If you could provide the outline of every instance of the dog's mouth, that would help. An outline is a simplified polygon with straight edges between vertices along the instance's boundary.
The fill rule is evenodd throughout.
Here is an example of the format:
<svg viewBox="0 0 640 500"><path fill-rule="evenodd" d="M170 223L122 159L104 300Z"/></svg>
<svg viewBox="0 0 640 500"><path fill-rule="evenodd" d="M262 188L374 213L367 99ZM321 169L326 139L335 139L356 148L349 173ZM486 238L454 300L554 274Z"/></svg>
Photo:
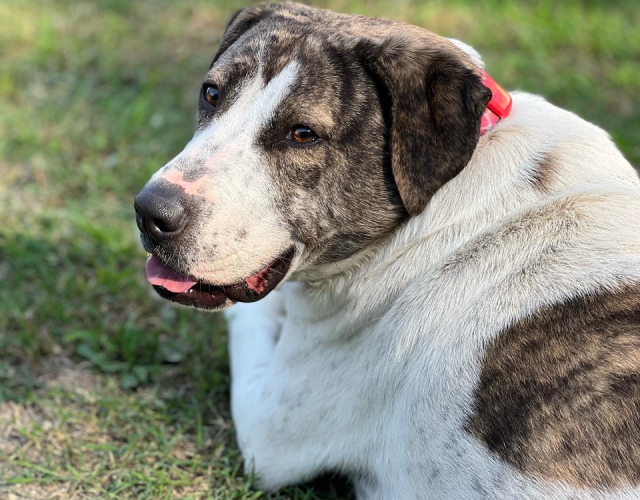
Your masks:
<svg viewBox="0 0 640 500"><path fill-rule="evenodd" d="M235 302L252 302L262 299L272 291L282 280L288 272L292 261L294 250L290 248L275 259L272 263L245 279L236 283L228 285L212 285L181 274L165 263L155 254L150 256L146 264L146 270L147 278L157 293L162 297L177 303L198 308L211 310L218 309L226 304L228 300Z"/></svg>

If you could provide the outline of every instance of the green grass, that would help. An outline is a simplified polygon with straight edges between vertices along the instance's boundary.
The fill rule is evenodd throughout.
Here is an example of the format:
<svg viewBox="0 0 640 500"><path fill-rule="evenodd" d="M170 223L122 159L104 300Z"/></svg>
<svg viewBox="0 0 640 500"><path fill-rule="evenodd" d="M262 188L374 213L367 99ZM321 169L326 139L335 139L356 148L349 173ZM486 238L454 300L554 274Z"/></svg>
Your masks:
<svg viewBox="0 0 640 500"><path fill-rule="evenodd" d="M96 2L5 0L0 5L0 324L0 494L1 498L104 498L133 499L188 498L243 499L268 497L251 488L251 479L243 477L240 458L234 444L228 405L228 366L224 326L218 316L173 308L154 298L143 276L145 256L138 243L132 211L132 198L153 172L180 150L192 133L197 89L213 55L226 17L242 4L234 1L195 0L189 2L104 0ZM633 2L453 0L405 1L324 0L316 5L338 10L406 19L444 35L460 38L480 49L494 78L506 87L532 91L606 128L632 163L640 166L640 6ZM292 488L270 498L315 500L348 497L341 482L324 480L307 487Z"/></svg>

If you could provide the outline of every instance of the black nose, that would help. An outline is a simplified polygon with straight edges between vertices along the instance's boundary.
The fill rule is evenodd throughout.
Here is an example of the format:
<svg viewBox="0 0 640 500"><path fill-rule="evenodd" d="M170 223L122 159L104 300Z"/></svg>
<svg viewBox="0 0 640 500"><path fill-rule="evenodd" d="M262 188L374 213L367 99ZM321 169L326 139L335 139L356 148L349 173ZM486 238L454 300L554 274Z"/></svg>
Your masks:
<svg viewBox="0 0 640 500"><path fill-rule="evenodd" d="M139 229L155 242L159 243L182 232L187 222L187 213L182 203L179 195L174 189L166 188L161 185L157 186L147 185L138 195L134 202L134 206L136 214L136 222Z"/></svg>

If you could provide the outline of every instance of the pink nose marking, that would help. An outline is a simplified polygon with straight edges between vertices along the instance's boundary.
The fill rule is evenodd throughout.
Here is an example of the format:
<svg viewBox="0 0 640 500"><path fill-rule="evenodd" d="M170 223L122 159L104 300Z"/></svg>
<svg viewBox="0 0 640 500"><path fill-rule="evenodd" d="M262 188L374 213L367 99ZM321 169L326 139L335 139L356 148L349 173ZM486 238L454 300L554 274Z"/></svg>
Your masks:
<svg viewBox="0 0 640 500"><path fill-rule="evenodd" d="M184 175L182 171L173 170L163 176L165 180L171 183L176 184L184 190L186 194L192 195L198 193L201 187L203 187L205 180L204 176L194 182L190 182L184 181Z"/></svg>

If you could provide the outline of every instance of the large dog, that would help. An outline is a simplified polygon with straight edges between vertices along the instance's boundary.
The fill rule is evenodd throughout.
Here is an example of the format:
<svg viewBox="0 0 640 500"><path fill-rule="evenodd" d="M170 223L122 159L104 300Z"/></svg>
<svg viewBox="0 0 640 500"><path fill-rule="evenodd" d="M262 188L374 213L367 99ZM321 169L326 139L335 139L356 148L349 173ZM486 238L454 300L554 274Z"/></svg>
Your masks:
<svg viewBox="0 0 640 500"><path fill-rule="evenodd" d="M135 200L143 245L152 255L146 265L149 280L166 299L205 309L221 309L240 301L228 311L232 376L232 408L239 445L261 488L272 490L329 471L340 471L353 479L359 499L553 499L640 498L640 184L636 174L603 130L530 94L514 93L511 100L485 73L479 55L466 45L402 23L339 14L288 3L247 7L229 21L221 45L202 86L196 134L181 154L157 172Z"/></svg>

